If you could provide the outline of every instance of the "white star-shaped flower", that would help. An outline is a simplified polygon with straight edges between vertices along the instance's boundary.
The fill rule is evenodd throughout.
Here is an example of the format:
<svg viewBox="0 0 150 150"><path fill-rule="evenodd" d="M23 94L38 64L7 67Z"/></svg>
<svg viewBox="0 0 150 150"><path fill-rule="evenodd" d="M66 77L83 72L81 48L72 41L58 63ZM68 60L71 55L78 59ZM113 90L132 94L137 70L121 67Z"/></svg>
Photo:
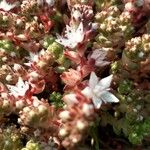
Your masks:
<svg viewBox="0 0 150 150"><path fill-rule="evenodd" d="M23 63L27 66L31 67L31 64L34 62L38 62L39 61L39 57L45 54L45 50L43 48L41 51L34 53L33 52L29 52L29 56L25 58L30 61L26 63Z"/></svg>
<svg viewBox="0 0 150 150"><path fill-rule="evenodd" d="M105 60L107 57L107 55L108 51L104 48L102 49L98 49L94 50L91 56L89 57L95 60L95 65L99 67L101 67L109 65L111 63L109 61Z"/></svg>
<svg viewBox="0 0 150 150"><path fill-rule="evenodd" d="M10 93L11 94L15 97L17 98L17 97L21 96L25 96L26 93L29 89L29 84L26 80L25 83L21 77L19 77L18 81L15 86L11 85L7 85L8 89L9 89Z"/></svg>
<svg viewBox="0 0 150 150"><path fill-rule="evenodd" d="M16 2L12 4L7 3L6 0L2 0L1 2L0 0L0 9L2 9L6 11L8 11L12 9L18 5L18 2Z"/></svg>
<svg viewBox="0 0 150 150"><path fill-rule="evenodd" d="M58 40L57 38L56 41L57 42L65 46L65 47L74 48L78 45L77 44L82 42L84 38L84 36L83 23L81 22L78 27L77 29L75 26L70 26L66 25L66 28L65 35L66 36L62 37L59 35L57 35Z"/></svg>
<svg viewBox="0 0 150 150"><path fill-rule="evenodd" d="M82 94L83 94L87 97L92 99L93 103L95 108L98 109L101 107L102 102L106 102L104 103L111 102L115 102L115 103L119 102L118 98L108 91L110 88L108 87L110 87L113 75L107 76L109 77L104 78L99 81L99 80L95 73L93 71L90 76L89 85L89 86L82 90Z"/></svg>

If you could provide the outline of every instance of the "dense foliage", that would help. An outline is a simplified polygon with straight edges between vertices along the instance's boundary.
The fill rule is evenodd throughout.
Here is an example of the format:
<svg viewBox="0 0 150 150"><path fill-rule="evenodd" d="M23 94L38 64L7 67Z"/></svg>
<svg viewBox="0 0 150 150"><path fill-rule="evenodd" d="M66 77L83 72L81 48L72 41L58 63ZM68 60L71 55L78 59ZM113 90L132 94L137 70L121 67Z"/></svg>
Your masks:
<svg viewBox="0 0 150 150"><path fill-rule="evenodd" d="M115 149L119 150L124 149L150 149L150 132L150 37L150 22L149 18L150 8L150 0L0 0L0 150L86 150Z"/></svg>

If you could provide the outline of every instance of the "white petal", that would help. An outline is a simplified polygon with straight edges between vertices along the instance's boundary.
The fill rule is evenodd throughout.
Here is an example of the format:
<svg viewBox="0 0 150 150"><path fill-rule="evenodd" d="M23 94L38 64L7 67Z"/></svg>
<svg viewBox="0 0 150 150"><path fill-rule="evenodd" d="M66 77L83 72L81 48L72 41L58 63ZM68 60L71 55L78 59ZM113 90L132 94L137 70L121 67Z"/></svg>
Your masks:
<svg viewBox="0 0 150 150"><path fill-rule="evenodd" d="M106 89L110 87L113 77L113 75L111 75L109 76L104 78L99 81L98 85L99 85L103 87L105 88L103 89Z"/></svg>
<svg viewBox="0 0 150 150"><path fill-rule="evenodd" d="M107 54L106 51L105 51L101 49L97 49L95 50L94 50L91 56L91 58L95 59L95 60L99 58L100 60L104 60L104 58L105 58Z"/></svg>
<svg viewBox="0 0 150 150"><path fill-rule="evenodd" d="M82 33L83 31L83 23L81 22L78 27L77 32L78 32Z"/></svg>
<svg viewBox="0 0 150 150"><path fill-rule="evenodd" d="M28 62L38 61L38 59L39 53L37 53L29 52L29 55L31 55L25 58L28 60L30 61Z"/></svg>
<svg viewBox="0 0 150 150"><path fill-rule="evenodd" d="M95 89L94 88L98 83L98 78L95 73L96 72L92 72L90 76L89 82L89 86L91 89Z"/></svg>
<svg viewBox="0 0 150 150"><path fill-rule="evenodd" d="M107 51L105 51L102 49L96 49L96 51L95 49L90 57L95 60L95 65L98 66L102 67L103 66L110 64L110 62L109 61L105 61L106 55L107 55Z"/></svg>
<svg viewBox="0 0 150 150"><path fill-rule="evenodd" d="M83 23L81 22L78 27L77 31L76 32L76 41L78 42L82 42L84 38L83 25Z"/></svg>
<svg viewBox="0 0 150 150"><path fill-rule="evenodd" d="M75 10L74 12L73 10L72 17L76 18L75 19L75 20L79 20L77 19L82 18L82 15L80 11L79 10Z"/></svg>
<svg viewBox="0 0 150 150"><path fill-rule="evenodd" d="M56 42L57 42L65 46L65 47L74 48L76 47L78 43L82 42L84 38L83 23L81 22L76 30L76 27L72 25L73 26L70 26L66 25L66 27L65 36L63 37L59 36L61 35L56 34L57 36Z"/></svg>
<svg viewBox="0 0 150 150"><path fill-rule="evenodd" d="M92 91L90 87L87 87L80 92L88 98L92 98L93 94L92 95Z"/></svg>
<svg viewBox="0 0 150 150"><path fill-rule="evenodd" d="M66 47L72 48L76 48L74 47L78 44L77 43L72 41L69 39L63 38L59 36L56 37L59 38L55 40L56 42Z"/></svg>
<svg viewBox="0 0 150 150"><path fill-rule="evenodd" d="M37 56L41 55L45 55L46 53L46 52L43 48L41 51L40 50L38 54L37 52Z"/></svg>
<svg viewBox="0 0 150 150"><path fill-rule="evenodd" d="M7 85L7 86L10 91L10 93L14 95L14 96L18 96L18 88L14 86L10 85Z"/></svg>
<svg viewBox="0 0 150 150"><path fill-rule="evenodd" d="M98 109L101 107L102 101L101 99L95 96L92 98L93 103L95 108Z"/></svg>
<svg viewBox="0 0 150 150"><path fill-rule="evenodd" d="M116 103L119 102L119 99L111 93L107 91L106 91L101 94L101 98L105 103L108 102L112 102Z"/></svg>
<svg viewBox="0 0 150 150"><path fill-rule="evenodd" d="M24 85L24 83L21 77L20 76L16 85L18 88L22 88Z"/></svg>
<svg viewBox="0 0 150 150"><path fill-rule="evenodd" d="M32 65L32 63L24 63L24 65L27 65L25 66L31 67Z"/></svg>
<svg viewBox="0 0 150 150"><path fill-rule="evenodd" d="M6 0L2 0L0 3L0 9L4 9L2 10L8 11L12 9L18 5L18 2L16 2L12 4L7 3Z"/></svg>
<svg viewBox="0 0 150 150"><path fill-rule="evenodd" d="M65 30L66 34L72 33L74 30L74 28L70 27L72 26L66 25L66 32Z"/></svg>
<svg viewBox="0 0 150 150"><path fill-rule="evenodd" d="M55 1L56 0L46 0L46 2L49 6L53 6Z"/></svg>
<svg viewBox="0 0 150 150"><path fill-rule="evenodd" d="M9 85L6 86L9 88L10 94L11 94L16 97L21 96L25 96L26 93L29 88L29 85L27 81L26 80L25 84L21 77L19 77L18 81L15 86Z"/></svg>
<svg viewBox="0 0 150 150"><path fill-rule="evenodd" d="M110 64L110 62L101 60L96 60L95 65L95 66L100 67L102 67Z"/></svg>
<svg viewBox="0 0 150 150"><path fill-rule="evenodd" d="M26 80L25 83L25 87L24 87L26 91L29 89L29 84Z"/></svg>

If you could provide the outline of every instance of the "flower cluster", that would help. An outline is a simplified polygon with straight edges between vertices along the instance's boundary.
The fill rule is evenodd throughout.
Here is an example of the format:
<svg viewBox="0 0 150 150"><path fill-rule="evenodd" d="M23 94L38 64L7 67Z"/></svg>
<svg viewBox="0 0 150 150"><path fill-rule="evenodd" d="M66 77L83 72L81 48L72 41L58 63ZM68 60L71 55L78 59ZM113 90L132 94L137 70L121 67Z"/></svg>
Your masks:
<svg viewBox="0 0 150 150"><path fill-rule="evenodd" d="M0 149L25 150L74 150L93 149L97 150L102 149L132 149L132 145L138 145L142 149L146 149L149 141L150 131L149 111L150 101L150 37L149 32L150 26L149 15L150 9L148 0L106 0L102 1L98 0L0 0L0 141Z"/></svg>

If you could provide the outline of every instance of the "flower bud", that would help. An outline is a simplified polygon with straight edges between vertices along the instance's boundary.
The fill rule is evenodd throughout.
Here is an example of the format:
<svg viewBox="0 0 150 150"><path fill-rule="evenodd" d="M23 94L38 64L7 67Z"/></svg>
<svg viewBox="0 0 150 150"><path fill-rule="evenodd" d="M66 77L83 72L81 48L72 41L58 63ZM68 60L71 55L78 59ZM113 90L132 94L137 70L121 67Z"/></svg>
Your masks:
<svg viewBox="0 0 150 150"><path fill-rule="evenodd" d="M72 94L68 94L63 97L64 101L69 105L73 105L78 103L78 101L76 97L76 95L71 93Z"/></svg>
<svg viewBox="0 0 150 150"><path fill-rule="evenodd" d="M82 120L78 120L76 126L79 131L81 131L85 129L86 125Z"/></svg>
<svg viewBox="0 0 150 150"><path fill-rule="evenodd" d="M65 128L61 128L59 132L59 134L62 138L63 137L67 136L68 133L66 129Z"/></svg>
<svg viewBox="0 0 150 150"><path fill-rule="evenodd" d="M17 101L16 102L16 108L18 109L22 109L25 105L25 103L21 100Z"/></svg>
<svg viewBox="0 0 150 150"><path fill-rule="evenodd" d="M46 106L42 105L39 105L38 107L39 115L44 116L48 114L48 110Z"/></svg>
<svg viewBox="0 0 150 150"><path fill-rule="evenodd" d="M82 111L85 115L86 116L90 116L91 114L94 110L94 109L93 105L89 104L83 104Z"/></svg>
<svg viewBox="0 0 150 150"><path fill-rule="evenodd" d="M66 120L70 119L71 116L70 115L69 111L65 110L67 111L62 111L59 115L59 116L62 120L63 121L68 121Z"/></svg>
<svg viewBox="0 0 150 150"><path fill-rule="evenodd" d="M3 103L2 108L4 109L8 109L10 106L10 102L7 100L3 100Z"/></svg>

